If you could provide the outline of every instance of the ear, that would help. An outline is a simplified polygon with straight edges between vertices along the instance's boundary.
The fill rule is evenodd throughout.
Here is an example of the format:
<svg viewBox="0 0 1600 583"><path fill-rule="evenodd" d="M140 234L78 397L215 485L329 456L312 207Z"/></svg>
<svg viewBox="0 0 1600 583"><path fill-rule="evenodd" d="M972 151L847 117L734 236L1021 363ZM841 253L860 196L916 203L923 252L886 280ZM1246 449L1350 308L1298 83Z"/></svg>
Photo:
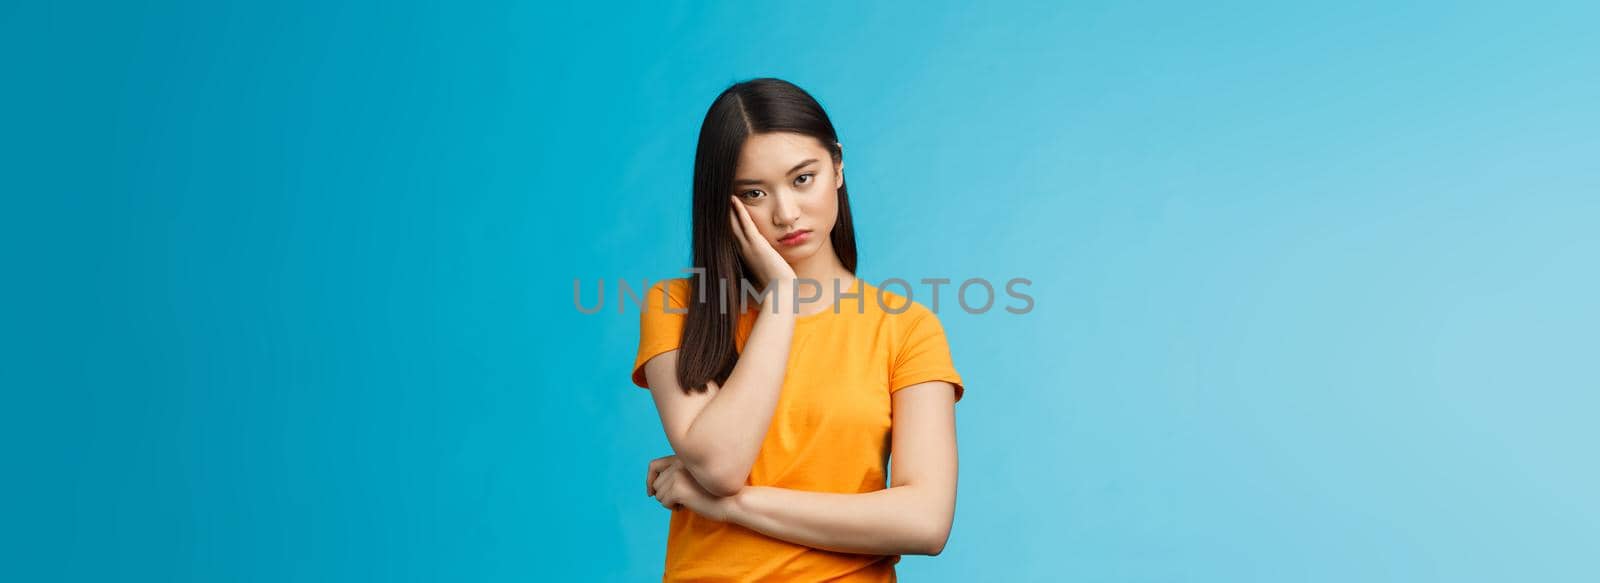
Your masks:
<svg viewBox="0 0 1600 583"><path fill-rule="evenodd" d="M842 153L842 143L838 142L834 143L839 152L836 167L836 177L835 175L836 182L842 186L843 182L842 172L844 165Z"/></svg>

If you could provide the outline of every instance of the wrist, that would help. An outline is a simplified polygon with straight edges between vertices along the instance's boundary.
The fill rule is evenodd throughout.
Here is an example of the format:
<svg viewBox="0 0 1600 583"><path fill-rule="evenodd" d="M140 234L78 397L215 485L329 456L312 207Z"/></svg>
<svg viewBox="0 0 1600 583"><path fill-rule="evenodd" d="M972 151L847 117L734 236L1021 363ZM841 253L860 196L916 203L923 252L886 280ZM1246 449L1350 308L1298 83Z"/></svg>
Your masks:
<svg viewBox="0 0 1600 583"><path fill-rule="evenodd" d="M721 508L722 521L732 523L743 524L746 517L749 513L749 496L755 486L745 486L732 495L724 497L719 500Z"/></svg>
<svg viewBox="0 0 1600 583"><path fill-rule="evenodd" d="M794 292L797 278L794 274L779 274L763 281L765 288L770 290L777 294L787 297Z"/></svg>
<svg viewBox="0 0 1600 583"><path fill-rule="evenodd" d="M798 316L797 302L794 298L792 288L792 279L787 282L776 282L772 284L775 288L770 294L763 298L759 308L760 312L759 316Z"/></svg>

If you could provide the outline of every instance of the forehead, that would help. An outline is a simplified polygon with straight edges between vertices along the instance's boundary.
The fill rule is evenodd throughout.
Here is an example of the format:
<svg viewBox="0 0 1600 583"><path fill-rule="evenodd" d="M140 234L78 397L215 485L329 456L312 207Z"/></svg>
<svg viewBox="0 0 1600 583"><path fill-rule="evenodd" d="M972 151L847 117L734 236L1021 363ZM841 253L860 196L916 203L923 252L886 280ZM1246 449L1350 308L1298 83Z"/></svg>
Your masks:
<svg viewBox="0 0 1600 583"><path fill-rule="evenodd" d="M831 157L818 140L810 136L786 132L753 134L747 138L741 150L736 174L738 178L761 178L784 175L797 164L804 160L814 158L822 162L828 161Z"/></svg>

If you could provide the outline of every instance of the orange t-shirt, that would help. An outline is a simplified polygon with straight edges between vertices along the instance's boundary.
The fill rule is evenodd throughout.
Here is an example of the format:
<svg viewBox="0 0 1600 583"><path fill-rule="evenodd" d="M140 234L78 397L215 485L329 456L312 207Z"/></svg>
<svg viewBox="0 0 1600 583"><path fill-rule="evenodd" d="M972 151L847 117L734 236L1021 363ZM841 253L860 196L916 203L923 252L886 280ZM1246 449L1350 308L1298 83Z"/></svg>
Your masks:
<svg viewBox="0 0 1600 583"><path fill-rule="evenodd" d="M964 392L940 321L931 310L894 292L879 289L858 278L862 298L844 298L819 313L797 316L780 399L746 484L819 492L864 493L885 489L892 417L891 393L909 385L937 380L953 383L957 402ZM831 552L780 540L732 523L714 522L685 509L672 511L663 581L894 581L898 555L872 555ZM635 385L647 388L643 365L656 355L679 348L685 314L665 312L663 305L682 312L691 300L689 278L660 281L647 292L641 316L641 334L632 376ZM740 317L735 345L741 352L760 309L755 301Z"/></svg>

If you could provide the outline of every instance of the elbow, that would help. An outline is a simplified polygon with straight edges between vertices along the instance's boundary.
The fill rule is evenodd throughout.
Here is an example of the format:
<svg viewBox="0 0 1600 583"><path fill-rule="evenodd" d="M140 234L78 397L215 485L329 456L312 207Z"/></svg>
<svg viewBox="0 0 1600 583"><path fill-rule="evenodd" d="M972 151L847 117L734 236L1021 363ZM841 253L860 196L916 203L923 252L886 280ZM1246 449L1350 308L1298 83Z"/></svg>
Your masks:
<svg viewBox="0 0 1600 583"><path fill-rule="evenodd" d="M943 552L951 531L951 520L940 520L927 524L919 529L916 544L916 554L932 556L938 556Z"/></svg>
<svg viewBox="0 0 1600 583"><path fill-rule="evenodd" d="M716 497L728 497L736 494L744 488L751 468L747 465L742 467L730 462L732 455L722 450L706 447L702 444L675 444L674 449L687 472L703 490Z"/></svg>
<svg viewBox="0 0 1600 583"><path fill-rule="evenodd" d="M733 496L739 493L745 487L745 481L741 479L737 480L722 478L724 479L713 479L709 483L701 482L701 486L710 494L719 498Z"/></svg>
<svg viewBox="0 0 1600 583"><path fill-rule="evenodd" d="M704 464L690 464L686 468L695 481L708 493L717 497L725 497L732 496L740 492L746 485L747 476L727 468Z"/></svg>
<svg viewBox="0 0 1600 583"><path fill-rule="evenodd" d="M945 529L925 535L922 544L922 554L930 556L937 556L942 553L946 545L948 538L948 530Z"/></svg>

